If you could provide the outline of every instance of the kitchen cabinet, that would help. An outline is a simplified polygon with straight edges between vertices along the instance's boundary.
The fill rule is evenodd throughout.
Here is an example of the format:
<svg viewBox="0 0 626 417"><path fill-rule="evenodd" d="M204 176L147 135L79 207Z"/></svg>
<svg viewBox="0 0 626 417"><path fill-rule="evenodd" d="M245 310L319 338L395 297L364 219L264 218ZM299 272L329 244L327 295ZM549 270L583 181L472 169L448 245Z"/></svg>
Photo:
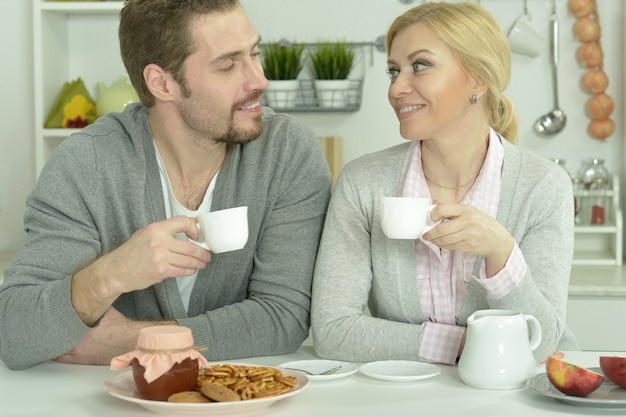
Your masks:
<svg viewBox="0 0 626 417"><path fill-rule="evenodd" d="M619 177L615 173L611 180L609 189L604 191L586 190L574 190L575 198L580 198L582 209L581 214L590 217L591 213L589 207L596 199L601 198L605 201L605 224L597 224L575 225L574 257L572 265L621 265L623 256L622 251L622 236L623 232L622 213L619 201L620 196L619 183Z"/></svg>
<svg viewBox="0 0 626 417"><path fill-rule="evenodd" d="M568 303L568 315L567 320L568 326L575 334L582 350L623 351L626 347L626 332L622 332L623 324L623 318L626 311L626 296L618 297L600 295L602 296L570 296Z"/></svg>
<svg viewBox="0 0 626 417"><path fill-rule="evenodd" d="M57 2L41 0L33 0L34 103L35 135L35 175L38 176L46 160L59 143L77 129L44 129L44 123L53 104L64 83L81 77L94 100L98 97L96 89L98 82L109 84L118 81L119 77L127 75L119 53L117 31L122 1L76 2Z"/></svg>
<svg viewBox="0 0 626 417"><path fill-rule="evenodd" d="M567 324L576 336L580 345L583 350L591 350L598 349L615 351L626 349L626 332L621 331L623 319L626 313L626 265L606 266L588 265L590 266L573 266L570 275L567 317Z"/></svg>

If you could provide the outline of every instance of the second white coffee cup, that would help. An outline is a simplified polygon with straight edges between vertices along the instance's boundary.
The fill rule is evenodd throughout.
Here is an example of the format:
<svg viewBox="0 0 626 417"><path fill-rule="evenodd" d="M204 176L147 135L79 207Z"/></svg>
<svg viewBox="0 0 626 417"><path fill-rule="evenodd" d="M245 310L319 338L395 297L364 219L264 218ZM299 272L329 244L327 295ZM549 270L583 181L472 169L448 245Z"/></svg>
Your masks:
<svg viewBox="0 0 626 417"><path fill-rule="evenodd" d="M248 206L241 206L202 214L197 217L197 226L199 234L198 240L188 239L194 243L217 254L230 251L242 249L247 242L249 233L248 224Z"/></svg>
<svg viewBox="0 0 626 417"><path fill-rule="evenodd" d="M380 219L382 229L386 236L393 239L416 239L420 237L435 226L441 222L439 221L427 226L427 219L430 219L430 214L435 205L430 204L430 199L426 198L408 197L381 197L381 210Z"/></svg>

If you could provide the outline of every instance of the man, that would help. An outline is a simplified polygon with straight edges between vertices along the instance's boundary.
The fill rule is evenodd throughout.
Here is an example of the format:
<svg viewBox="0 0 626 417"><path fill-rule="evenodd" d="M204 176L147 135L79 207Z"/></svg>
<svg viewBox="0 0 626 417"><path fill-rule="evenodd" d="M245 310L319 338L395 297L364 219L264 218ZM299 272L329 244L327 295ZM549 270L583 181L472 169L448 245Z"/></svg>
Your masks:
<svg viewBox="0 0 626 417"><path fill-rule="evenodd" d="M267 85L260 62L259 37L237 0L129 0L121 11L119 33L122 59L142 103L127 106L123 113L111 113L64 141L51 156L27 202L25 218L26 241L8 269L0 293L0 357L11 369L23 369L49 359L70 363L108 364L112 357L133 349L141 327L176 324L191 327L196 345L206 345L210 361L294 352L308 335L312 271L330 192L330 173L316 135L288 117L262 108L259 101ZM202 212L248 205L249 239L244 249L215 255L187 240L199 237L194 217Z"/></svg>

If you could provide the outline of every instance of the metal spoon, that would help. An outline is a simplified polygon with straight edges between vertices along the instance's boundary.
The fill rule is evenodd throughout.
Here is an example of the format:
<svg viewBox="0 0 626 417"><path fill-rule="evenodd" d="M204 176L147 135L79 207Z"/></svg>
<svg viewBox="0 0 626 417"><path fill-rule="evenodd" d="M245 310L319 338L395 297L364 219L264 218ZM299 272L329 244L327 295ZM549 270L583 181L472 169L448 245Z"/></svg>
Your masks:
<svg viewBox="0 0 626 417"><path fill-rule="evenodd" d="M316 373L309 371L295 368L291 368L289 367L284 369L296 370L295 371L301 372L308 375L314 376L329 375L334 373L343 367L340 365L338 366L337 366L327 370L320 373Z"/></svg>
<svg viewBox="0 0 626 417"><path fill-rule="evenodd" d="M556 13L556 9L553 5L552 28L552 51L553 55L552 72L553 82L554 108L552 111L541 117L535 123L534 128L537 133L544 135L551 135L559 133L565 126L566 122L566 116L563 111L559 108L558 99L557 71L558 61L558 47L559 43L558 38L558 18Z"/></svg>

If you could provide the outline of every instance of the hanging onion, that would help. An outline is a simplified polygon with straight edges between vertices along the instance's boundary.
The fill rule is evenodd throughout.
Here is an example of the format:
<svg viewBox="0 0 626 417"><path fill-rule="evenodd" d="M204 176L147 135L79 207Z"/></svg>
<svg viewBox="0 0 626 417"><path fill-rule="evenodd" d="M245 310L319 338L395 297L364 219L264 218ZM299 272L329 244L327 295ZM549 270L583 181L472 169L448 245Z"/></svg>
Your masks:
<svg viewBox="0 0 626 417"><path fill-rule="evenodd" d="M609 83L608 77L603 70L603 54L600 42L601 33L600 24L600 18L597 8L597 0L568 0L568 7L571 13L578 18L574 26L574 34L582 43L577 52L577 58L581 66L591 69L582 76L582 87L594 96L587 103L586 108L587 112L592 119L587 130L594 139L605 139L614 133L615 124L609 117L614 110L614 103L612 98L604 93Z"/></svg>
<svg viewBox="0 0 626 417"><path fill-rule="evenodd" d="M601 119L608 118L612 113L614 109L614 102L611 97L604 93L597 93L588 101L587 106L587 110L592 119Z"/></svg>
<svg viewBox="0 0 626 417"><path fill-rule="evenodd" d="M588 126L588 130L592 137L603 140L607 138L613 134L615 130L615 124L612 120L607 118L608 119L593 119Z"/></svg>
<svg viewBox="0 0 626 417"><path fill-rule="evenodd" d="M609 82L608 78L605 72L599 69L591 69L584 74L582 79L582 83L584 88L587 92L594 93L604 92L608 86Z"/></svg>
<svg viewBox="0 0 626 417"><path fill-rule="evenodd" d="M598 67L602 66L603 62L603 53L601 48L597 42L585 42L577 49L577 57L579 62L583 67L592 68Z"/></svg>
<svg viewBox="0 0 626 417"><path fill-rule="evenodd" d="M568 5L569 10L574 16L579 17L587 16L591 14L594 10L594 4L593 0L569 0Z"/></svg>
<svg viewBox="0 0 626 417"><path fill-rule="evenodd" d="M574 34L580 41L585 42L597 41L600 37L600 27L598 23L593 19L589 17L581 17L574 25Z"/></svg>

